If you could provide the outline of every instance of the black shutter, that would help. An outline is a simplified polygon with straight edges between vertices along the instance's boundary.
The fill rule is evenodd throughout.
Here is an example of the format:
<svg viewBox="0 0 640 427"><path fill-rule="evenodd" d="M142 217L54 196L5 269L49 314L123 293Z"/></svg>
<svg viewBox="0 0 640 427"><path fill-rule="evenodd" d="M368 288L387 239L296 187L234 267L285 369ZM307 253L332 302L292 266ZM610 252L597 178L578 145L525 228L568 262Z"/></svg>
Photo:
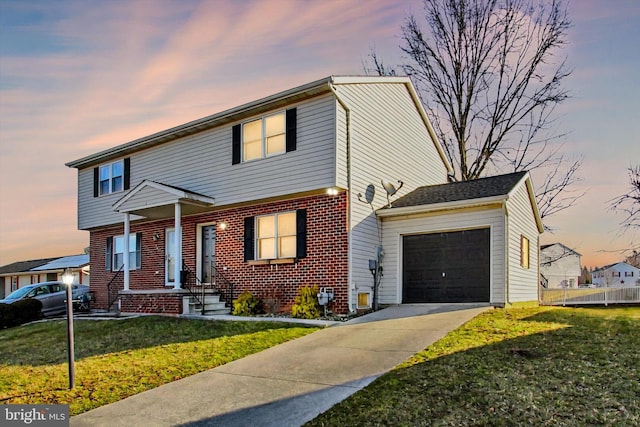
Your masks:
<svg viewBox="0 0 640 427"><path fill-rule="evenodd" d="M307 209L301 209L296 211L296 258L305 258L307 255Z"/></svg>
<svg viewBox="0 0 640 427"><path fill-rule="evenodd" d="M124 175L123 180L124 190L129 190L130 186L130 158L124 158L123 165L123 173Z"/></svg>
<svg viewBox="0 0 640 427"><path fill-rule="evenodd" d="M295 151L297 144L297 112L295 107L286 111L286 152Z"/></svg>
<svg viewBox="0 0 640 427"><path fill-rule="evenodd" d="M244 217L244 260L249 261L254 259L254 231L255 217Z"/></svg>
<svg viewBox="0 0 640 427"><path fill-rule="evenodd" d="M241 162L241 125L239 124L232 127L232 164L237 164Z"/></svg>
<svg viewBox="0 0 640 427"><path fill-rule="evenodd" d="M93 196L98 198L99 194L99 168L95 167L93 171Z"/></svg>
<svg viewBox="0 0 640 427"><path fill-rule="evenodd" d="M112 255L113 241L113 237L107 237L106 246L105 260L106 262L106 270L111 272L112 268Z"/></svg>
<svg viewBox="0 0 640 427"><path fill-rule="evenodd" d="M141 252L142 234L143 233L139 232L137 233L136 234L136 238L135 259L135 268L140 270L141 266Z"/></svg>

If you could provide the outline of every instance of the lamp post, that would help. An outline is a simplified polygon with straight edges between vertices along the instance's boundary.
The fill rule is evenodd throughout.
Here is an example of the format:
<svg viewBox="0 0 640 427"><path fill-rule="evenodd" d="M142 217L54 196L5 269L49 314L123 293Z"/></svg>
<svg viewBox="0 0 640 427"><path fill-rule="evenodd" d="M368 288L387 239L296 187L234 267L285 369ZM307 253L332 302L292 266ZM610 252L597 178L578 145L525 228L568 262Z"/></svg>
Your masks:
<svg viewBox="0 0 640 427"><path fill-rule="evenodd" d="M68 354L69 385L69 389L73 389L75 386L75 368L74 345L73 316L72 284L74 279L73 274L66 268L61 279L66 286L67 298L67 332Z"/></svg>

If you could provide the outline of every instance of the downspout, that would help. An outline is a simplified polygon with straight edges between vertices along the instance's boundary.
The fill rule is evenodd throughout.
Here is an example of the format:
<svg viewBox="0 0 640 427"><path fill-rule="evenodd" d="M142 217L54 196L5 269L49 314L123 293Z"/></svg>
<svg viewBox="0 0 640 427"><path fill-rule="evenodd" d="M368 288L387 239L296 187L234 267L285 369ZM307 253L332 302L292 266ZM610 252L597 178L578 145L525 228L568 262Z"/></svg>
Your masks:
<svg viewBox="0 0 640 427"><path fill-rule="evenodd" d="M352 155L351 150L351 135L350 130L351 124L350 113L350 109L338 94L331 80L328 84L328 86L338 102L345 111L346 129L346 149L347 189L347 227L348 249L348 281L347 285L348 291L348 307L350 312L356 312L353 308L352 274L352 234L351 229L352 207L351 199L352 195L352 185L351 162Z"/></svg>
<svg viewBox="0 0 640 427"><path fill-rule="evenodd" d="M509 212L507 206L507 200L503 200L503 206L505 221L505 242L504 246L505 266L505 307L510 304L509 291L509 256L510 252L509 219Z"/></svg>

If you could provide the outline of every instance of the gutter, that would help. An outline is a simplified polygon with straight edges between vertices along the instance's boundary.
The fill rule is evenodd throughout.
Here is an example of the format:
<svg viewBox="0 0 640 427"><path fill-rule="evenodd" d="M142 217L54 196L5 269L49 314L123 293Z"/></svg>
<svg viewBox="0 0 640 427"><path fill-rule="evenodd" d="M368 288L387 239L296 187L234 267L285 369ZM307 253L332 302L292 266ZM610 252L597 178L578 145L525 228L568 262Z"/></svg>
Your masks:
<svg viewBox="0 0 640 427"><path fill-rule="evenodd" d="M509 234L509 211L507 207L507 198L503 202L503 206L505 222L505 240L504 245L505 279L505 307L510 304L509 289L509 273L510 275L509 266L510 243Z"/></svg>
<svg viewBox="0 0 640 427"><path fill-rule="evenodd" d="M450 202L437 203L433 204L402 207L383 208L376 211L376 215L383 217L390 217L415 214L427 213L448 210L452 210L464 208L470 208L494 205L504 203L509 197L501 194L500 196L495 196L476 199L470 202L469 200L462 200Z"/></svg>

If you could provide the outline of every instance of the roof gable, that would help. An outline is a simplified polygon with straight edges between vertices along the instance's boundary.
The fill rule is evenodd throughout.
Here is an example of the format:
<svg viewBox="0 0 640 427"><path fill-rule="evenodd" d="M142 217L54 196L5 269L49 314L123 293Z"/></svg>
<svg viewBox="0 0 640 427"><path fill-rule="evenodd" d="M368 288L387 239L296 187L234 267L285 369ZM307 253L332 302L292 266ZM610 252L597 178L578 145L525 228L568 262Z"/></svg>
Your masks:
<svg viewBox="0 0 640 427"><path fill-rule="evenodd" d="M208 208L214 205L215 201L213 198L181 188L156 182L149 180L144 180L114 204L113 207L114 211L125 213L132 213L151 218L161 218L170 216L173 212L173 205L180 203L184 205L184 214L196 213L204 208Z"/></svg>
<svg viewBox="0 0 640 427"><path fill-rule="evenodd" d="M541 251L549 251L553 250L556 246L565 254L571 254L579 256L581 256L581 254L574 250L561 243L557 242L549 244L541 245L540 248Z"/></svg>

